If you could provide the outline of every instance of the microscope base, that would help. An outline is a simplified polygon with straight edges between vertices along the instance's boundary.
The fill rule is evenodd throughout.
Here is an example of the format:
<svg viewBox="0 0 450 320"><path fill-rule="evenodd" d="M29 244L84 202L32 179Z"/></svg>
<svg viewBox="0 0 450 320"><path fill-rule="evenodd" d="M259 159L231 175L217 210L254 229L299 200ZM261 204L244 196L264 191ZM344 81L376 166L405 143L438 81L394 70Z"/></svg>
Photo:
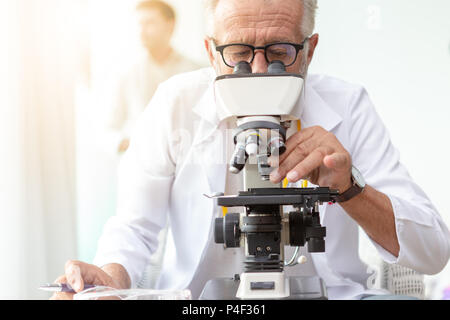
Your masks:
<svg viewBox="0 0 450 320"><path fill-rule="evenodd" d="M285 298L275 298L278 300L327 300L326 286L322 279L318 277L305 277L299 276L297 277L289 277L290 296ZM219 278L217 279L213 279L207 282L198 300L241 300L236 297L240 282L241 281L230 278Z"/></svg>

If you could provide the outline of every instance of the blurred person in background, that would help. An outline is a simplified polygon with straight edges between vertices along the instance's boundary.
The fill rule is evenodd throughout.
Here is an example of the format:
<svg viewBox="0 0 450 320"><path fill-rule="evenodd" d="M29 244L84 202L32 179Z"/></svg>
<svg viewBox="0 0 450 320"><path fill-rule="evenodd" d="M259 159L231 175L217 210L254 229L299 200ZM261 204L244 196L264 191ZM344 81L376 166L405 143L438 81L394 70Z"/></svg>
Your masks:
<svg viewBox="0 0 450 320"><path fill-rule="evenodd" d="M107 122L107 127L114 151L121 154L128 149L130 132L134 125L135 121L148 104L159 84L176 74L194 70L201 67L176 51L171 45L171 41L176 22L176 15L174 9L165 2L158 0L145 0L138 3L136 8L139 21L140 40L144 48L144 55L118 80L117 87L114 91L113 104Z"/></svg>

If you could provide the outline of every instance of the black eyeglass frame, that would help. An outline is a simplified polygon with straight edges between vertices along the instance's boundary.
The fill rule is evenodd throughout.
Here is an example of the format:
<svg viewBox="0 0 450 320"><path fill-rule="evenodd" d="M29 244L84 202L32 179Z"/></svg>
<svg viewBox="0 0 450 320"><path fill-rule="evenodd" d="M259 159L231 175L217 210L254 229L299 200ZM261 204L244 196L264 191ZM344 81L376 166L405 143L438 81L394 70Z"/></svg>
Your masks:
<svg viewBox="0 0 450 320"><path fill-rule="evenodd" d="M311 38L307 37L303 42L299 44L292 43L288 42L281 42L271 43L264 46L253 46L248 44L242 43L235 43L218 46L216 46L216 51L221 53L222 59L226 66L231 67L229 68L234 68L234 66L229 65L226 61L223 52L227 47L238 45L245 46L251 49L252 49L253 55L253 56L250 62L249 60L250 65L253 61L255 57L255 50L263 50L266 61L269 65L270 62L267 56L267 48L271 46L278 45L290 45L294 47L296 51L295 59L294 60L291 64L285 66L287 67L292 66L296 61L298 57L299 52L304 49L306 41L307 41Z"/></svg>

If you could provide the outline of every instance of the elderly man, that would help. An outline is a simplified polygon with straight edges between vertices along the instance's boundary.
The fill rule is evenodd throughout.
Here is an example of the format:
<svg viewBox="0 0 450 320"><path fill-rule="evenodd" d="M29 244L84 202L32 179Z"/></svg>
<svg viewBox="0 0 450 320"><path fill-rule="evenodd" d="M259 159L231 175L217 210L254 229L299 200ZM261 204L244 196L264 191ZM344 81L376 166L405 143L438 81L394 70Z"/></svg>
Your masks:
<svg viewBox="0 0 450 320"><path fill-rule="evenodd" d="M210 160L228 148L229 140L221 138L228 126L218 119L212 84L216 76L231 73L236 62L224 50L235 44L245 44L250 51L243 55L255 73L265 73L271 60L268 51L281 43L295 51L290 50L287 72L306 74L318 43L318 34L313 34L316 0L217 0L208 2L208 34L205 44L212 67L172 78L160 87L139 123L121 167L120 196L117 215L106 224L94 265L72 260L66 264L65 273L58 281L69 283L79 292L85 284L100 284L123 288L135 286L157 244L157 233L169 218L171 222L172 231L157 288L190 289L196 299L207 281L215 277L228 277L241 272L242 250L226 250L213 242L211 226L218 209L202 194L220 191L236 193L240 187L239 177L227 174L227 163ZM279 158L279 167L272 172L271 181L276 183L286 178L293 184L305 178L314 184L338 189L344 198L338 205L325 205L320 211L322 223L327 227L327 252L308 256L308 263L286 271L298 275L318 275L325 281L330 299L349 299L362 298L372 293L367 289L367 267L358 257L358 225L365 231L385 261L406 266L427 274L438 273L446 264L450 254L449 231L428 198L411 179L399 160L399 156L364 89L330 77L309 75L306 81L305 96L301 115L302 131L291 133L287 143L287 151ZM361 183L356 167L366 182ZM65 293L54 298L71 298Z"/></svg>

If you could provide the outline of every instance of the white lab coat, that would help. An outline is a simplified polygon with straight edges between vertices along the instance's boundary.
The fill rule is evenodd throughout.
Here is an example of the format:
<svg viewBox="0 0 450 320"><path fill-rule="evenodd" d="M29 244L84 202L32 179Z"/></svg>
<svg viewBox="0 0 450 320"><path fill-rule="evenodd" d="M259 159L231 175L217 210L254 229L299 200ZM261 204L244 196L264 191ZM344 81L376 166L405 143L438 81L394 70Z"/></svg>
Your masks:
<svg viewBox="0 0 450 320"><path fill-rule="evenodd" d="M158 232L170 218L171 230L158 288L179 289L188 287L200 264L208 266L207 261L203 261L208 242L212 240L212 222L218 210L213 201L203 195L224 191L227 165L224 155L223 134L225 126L218 118L215 107L213 84L215 73L210 67L193 72L178 75L161 84L134 131L130 148L122 160L119 177L119 194L117 215L109 220L105 227L94 263L100 266L109 263L120 263L126 268L134 286L138 282L149 260L150 254L156 249ZM301 119L303 127L320 126L333 133L350 153L354 164L362 173L367 183L390 198L394 211L396 229L400 246L399 256L395 257L378 245L374 244L382 258L389 263L397 263L426 274L434 274L443 269L450 256L449 231L429 199L413 181L399 161L399 154L392 144L387 131L376 112L365 90L361 87L325 76L310 75L306 81L305 94L293 113ZM359 297L367 291L366 281L370 274L358 254L358 225L338 206L325 204L320 209L322 224L327 227L326 252L311 255L317 274L325 280L330 299L349 299Z"/></svg>
<svg viewBox="0 0 450 320"><path fill-rule="evenodd" d="M105 120L106 124L106 131L102 143L105 150L114 155L117 154L120 143L125 139L129 139L131 131L140 115L148 104L155 92L159 84L168 79L172 76L181 73L198 69L201 67L176 51L173 50L163 65L158 64L146 50L138 60L127 72L120 76L115 86L115 90L110 95L109 103L106 108Z"/></svg>

